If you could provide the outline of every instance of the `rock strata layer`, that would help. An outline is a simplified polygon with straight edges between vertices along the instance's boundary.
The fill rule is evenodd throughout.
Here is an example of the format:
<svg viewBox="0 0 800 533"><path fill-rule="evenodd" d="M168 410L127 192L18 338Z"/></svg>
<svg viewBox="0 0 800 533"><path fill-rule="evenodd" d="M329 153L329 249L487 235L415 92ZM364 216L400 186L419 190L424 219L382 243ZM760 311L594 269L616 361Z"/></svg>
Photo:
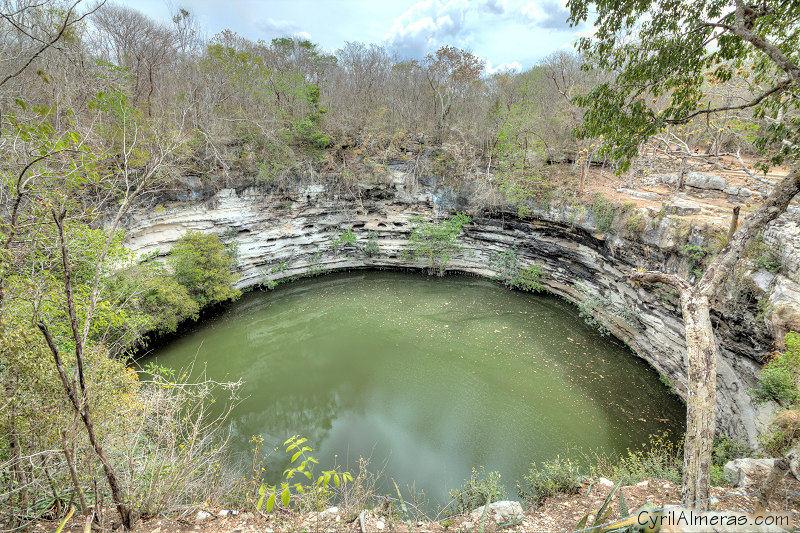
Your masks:
<svg viewBox="0 0 800 533"><path fill-rule="evenodd" d="M205 190L201 183L187 182L188 191L181 200L162 201L158 209L141 209L128 216L126 246L138 253L167 253L178 238L189 230L218 233L225 242L237 244L241 288L264 284L292 277L350 268L425 268L426 264L408 259L403 253L416 215L434 217L470 208L469 196L436 186L432 179L425 185L397 169L386 183L341 188L323 184L301 185L282 191L257 188ZM686 388L684 329L676 296L663 288L636 286L626 276L634 268L656 269L691 277L680 244L678 215L639 212L647 221L645 231L629 237L625 228L616 233L598 234L590 211L580 206L538 209L524 219L517 218L510 209L491 216L476 216L460 238L461 250L447 265L447 270L495 278L499 274L490 267L493 255L514 248L520 265L541 264L544 274L543 283L550 292L584 306L604 325L669 380L676 393L684 397ZM713 311L720 352L718 368L718 429L755 447L757 434L769 421L773 406L756 407L746 391L755 385L761 358L770 351L775 336L781 338L794 321L800 322L800 289L796 250L800 249L797 210L785 214L765 235L766 242L775 243L787 263L787 275L774 275L749 283L758 300L741 300L741 295L727 294ZM331 244L347 228L356 234L356 243L337 247ZM782 315L758 310L760 301L778 301ZM379 247L371 256L364 251L368 238ZM749 272L748 276L758 278L767 272ZM699 239L692 229L688 239Z"/></svg>

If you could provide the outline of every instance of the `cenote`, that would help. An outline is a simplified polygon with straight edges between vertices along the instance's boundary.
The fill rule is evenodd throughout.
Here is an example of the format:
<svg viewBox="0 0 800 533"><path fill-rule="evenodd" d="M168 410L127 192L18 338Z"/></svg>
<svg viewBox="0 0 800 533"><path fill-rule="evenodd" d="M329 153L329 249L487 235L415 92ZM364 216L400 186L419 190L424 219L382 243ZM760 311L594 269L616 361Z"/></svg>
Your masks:
<svg viewBox="0 0 800 533"><path fill-rule="evenodd" d="M268 451L296 433L308 438L322 469L335 464L356 472L359 457L369 457L372 470L382 470L385 494L394 493L392 478L402 487L414 485L434 506L447 503L449 490L458 487L477 465L500 473L510 497L515 497L514 485L533 463L567 455L574 459L593 452L620 453L645 443L652 433L682 434L686 409L659 380L657 373L616 339L604 337L584 323L573 306L557 298L512 291L493 281L465 276L429 277L405 273L363 271L328 275L281 285L275 291L246 293L240 301L171 342L158 348L147 360L174 368L206 364L209 379L244 380L243 399L229 418L233 449L247 459L252 435L262 435ZM268 481L276 482L288 461L281 448L269 457Z"/></svg>

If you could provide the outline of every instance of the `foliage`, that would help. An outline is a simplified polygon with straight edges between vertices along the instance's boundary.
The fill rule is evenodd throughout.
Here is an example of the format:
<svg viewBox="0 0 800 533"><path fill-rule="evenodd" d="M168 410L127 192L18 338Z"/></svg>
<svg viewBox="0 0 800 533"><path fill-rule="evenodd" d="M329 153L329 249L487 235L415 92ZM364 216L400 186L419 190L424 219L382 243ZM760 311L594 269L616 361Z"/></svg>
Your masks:
<svg viewBox="0 0 800 533"><path fill-rule="evenodd" d="M316 459L308 454L314 450L306 444L307 439L295 435L284 442L287 454L291 454L290 463L297 466L291 466L283 472L283 479L280 486L261 484L258 490L259 498L255 506L258 511L264 506L267 513L272 512L278 497L284 507L288 507L293 493L297 496L302 497L305 504L315 511L319 511L329 498L331 483L336 487L354 481L350 473L333 470L322 471L319 476L315 476L313 465L319 463ZM306 484L297 481L291 482L295 476L304 476L312 483Z"/></svg>
<svg viewBox="0 0 800 533"><path fill-rule="evenodd" d="M753 261L756 266L771 273L778 273L783 267L781 258L777 250L773 247L765 243L763 239L763 233L754 238L748 247L747 254Z"/></svg>
<svg viewBox="0 0 800 533"><path fill-rule="evenodd" d="M610 231L617 211L617 206L600 193L596 193L594 199L591 210L595 220L595 225L598 231L602 233L606 233Z"/></svg>
<svg viewBox="0 0 800 533"><path fill-rule="evenodd" d="M568 459L563 459L559 456L550 461L546 461L539 466L533 463L521 482L517 481L517 491L520 498L530 501L533 507L539 507L549 497L559 493L570 494L576 494L580 487L582 476L577 466Z"/></svg>
<svg viewBox="0 0 800 533"><path fill-rule="evenodd" d="M493 253L490 257L489 262L489 267L497 272L500 280L509 288L517 289L528 292L540 292L544 290L544 286L541 283L543 272L541 265L531 265L524 267L518 265L517 247L513 247L500 252Z"/></svg>
<svg viewBox="0 0 800 533"><path fill-rule="evenodd" d="M710 256L710 251L705 247L700 245L686 244L681 246L687 257L687 268L692 275L699 279L703 274L705 270L707 262Z"/></svg>
<svg viewBox="0 0 800 533"><path fill-rule="evenodd" d="M455 501L455 505L452 514L461 514L469 512L488 503L499 501L506 497L506 488L502 485L500 473L494 472L486 473L483 466L476 469L473 466L471 476L463 482L460 488L450 490L450 498Z"/></svg>
<svg viewBox="0 0 800 533"><path fill-rule="evenodd" d="M336 253L340 247L354 244L356 241L356 237L352 229L348 228L341 235L334 238L331 243L334 253Z"/></svg>
<svg viewBox="0 0 800 533"><path fill-rule="evenodd" d="M798 83L797 74L791 75L792 64L797 65L800 59L797 44L796 21L800 7L791 3L769 1L754 9L741 2L735 10L725 1L691 1L678 3L661 0L651 3L621 3L611 0L578 0L570 3L571 21L576 24L586 20L592 12L597 33L581 39L578 49L587 56L587 65L617 74L615 80L600 83L585 95L577 97L576 101L586 108L581 134L591 137L604 137L604 153L621 162L620 170L625 171L636 156L640 145L668 125L688 123L692 118L705 119L706 114L714 116L716 109L708 100L709 87L728 82L738 76L753 87L753 95L742 96L743 103L732 108L752 108L756 117L769 119L761 137L754 141L775 164L787 158L797 159L799 149L795 142L782 143L796 137L800 124L788 109L797 109L799 103L787 96Z"/></svg>
<svg viewBox="0 0 800 533"><path fill-rule="evenodd" d="M377 233L373 231L369 231L367 237L367 241L364 247L363 251L368 257L372 257L376 255L380 252L380 248L377 239Z"/></svg>
<svg viewBox="0 0 800 533"><path fill-rule="evenodd" d="M682 443L668 439L666 434L650 436L649 442L636 450L628 450L626 454L618 458L597 454L593 460L592 475L605 477L622 485L632 485L647 479L665 479L677 484L681 484L683 463L682 458Z"/></svg>
<svg viewBox="0 0 800 533"><path fill-rule="evenodd" d="M774 353L759 374L758 385L749 391L757 403L763 403L773 400L784 406L788 406L800 401L800 389L798 385L798 377L800 373L800 336L795 332L790 332L786 335L785 342L786 348L784 352L778 352Z"/></svg>
<svg viewBox="0 0 800 533"><path fill-rule="evenodd" d="M591 327L595 328L602 336L610 335L610 331L607 326L600 322L594 315L599 309L612 316L616 316L632 327L636 327L637 323L636 320L638 313L636 309L628 305L616 306L610 296L602 296L594 294L588 283L584 282L579 282L576 287L580 295L576 303L579 311L579 316L584 319L585 323Z"/></svg>
<svg viewBox="0 0 800 533"><path fill-rule="evenodd" d="M459 213L445 220L437 222L429 222L421 216L414 217L411 221L412 228L406 248L403 252L405 256L418 260L422 259L426 261L430 270L443 274L446 266L452 256L460 249L457 238L463 227L471 222L471 218L467 214Z"/></svg>
<svg viewBox="0 0 800 533"><path fill-rule="evenodd" d="M205 234L195 231L189 231L176 242L169 256L169 263L173 270L173 275L177 282L184 286L192 297L201 308L210 305L239 297L241 293L232 287L238 276L230 271L235 262L217 235L213 234Z"/></svg>

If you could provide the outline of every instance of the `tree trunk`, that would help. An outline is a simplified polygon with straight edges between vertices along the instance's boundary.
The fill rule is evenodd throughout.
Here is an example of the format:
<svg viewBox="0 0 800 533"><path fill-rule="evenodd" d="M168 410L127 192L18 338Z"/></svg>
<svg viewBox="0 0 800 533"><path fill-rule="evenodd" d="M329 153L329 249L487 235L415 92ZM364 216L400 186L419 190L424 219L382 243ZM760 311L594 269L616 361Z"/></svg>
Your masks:
<svg viewBox="0 0 800 533"><path fill-rule="evenodd" d="M764 516L770 500L774 492L789 470L791 461L795 458L790 454L782 458L776 459L768 476L763 484L759 493L757 499L754 509L754 516Z"/></svg>
<svg viewBox="0 0 800 533"><path fill-rule="evenodd" d="M727 235L728 242L732 238L738 227L738 223L740 211L740 206L735 206L733 209L731 223L729 227L728 236Z"/></svg>
<svg viewBox="0 0 800 533"><path fill-rule="evenodd" d="M707 510L710 485L710 468L713 439L715 433L716 379L716 346L710 316L710 300L704 295L691 291L681 299L687 347L686 361L688 378L687 411L687 419L684 452L684 465L682 491L682 502L691 508Z"/></svg>
<svg viewBox="0 0 800 533"><path fill-rule="evenodd" d="M677 190L683 191L685 187L685 179L686 167L687 157L683 156L681 160L681 164L680 169L677 186Z"/></svg>
<svg viewBox="0 0 800 533"><path fill-rule="evenodd" d="M759 208L745 219L740 229L733 234L729 241L711 263L700 281L693 287L675 275L652 271L644 272L632 272L629 277L633 282L664 283L677 290L681 297L687 352L688 395L686 400L687 410L687 424L685 441L682 503L699 510L707 509L710 496L710 475L711 453L716 422L716 363L717 351L710 316L710 304L742 258L749 243L772 221L781 215L795 196L800 192L800 165L795 164L786 178L776 185L772 192Z"/></svg>

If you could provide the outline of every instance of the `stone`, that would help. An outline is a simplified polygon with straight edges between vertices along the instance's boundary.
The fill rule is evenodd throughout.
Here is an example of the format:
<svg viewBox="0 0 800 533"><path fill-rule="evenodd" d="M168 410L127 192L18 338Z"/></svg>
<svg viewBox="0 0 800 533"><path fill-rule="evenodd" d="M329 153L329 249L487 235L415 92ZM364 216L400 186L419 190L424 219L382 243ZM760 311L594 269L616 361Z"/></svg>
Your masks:
<svg viewBox="0 0 800 533"><path fill-rule="evenodd" d="M735 187L727 187L722 191L726 194L733 196L738 196L740 191L740 189Z"/></svg>
<svg viewBox="0 0 800 533"><path fill-rule="evenodd" d="M497 502L489 503L489 514L493 513L505 520L512 520L522 517L524 513L521 504L517 501L501 501ZM482 506L469 513L472 519L480 518L483 514L484 510L484 506Z"/></svg>
<svg viewBox="0 0 800 533"><path fill-rule="evenodd" d="M638 487L644 487L648 486L649 482L646 480L641 482L640 482L635 485Z"/></svg>
<svg viewBox="0 0 800 533"><path fill-rule="evenodd" d="M731 486L736 487L743 487L750 483L750 478L748 477L758 473L767 474L773 468L774 459L756 459L745 458L741 459L736 459L725 464L723 471L726 479Z"/></svg>
<svg viewBox="0 0 800 533"><path fill-rule="evenodd" d="M464 522L461 524L461 528L464 530L469 530L473 528L474 526L475 525L471 522L466 521L468 522Z"/></svg>
<svg viewBox="0 0 800 533"><path fill-rule="evenodd" d="M375 526L377 530L382 530L385 528L385 524L382 520L378 520Z"/></svg>
<svg viewBox="0 0 800 533"><path fill-rule="evenodd" d="M685 184L689 186L701 189L719 190L722 191L726 188L727 183L724 177L706 173L698 172L689 172L685 179Z"/></svg>
<svg viewBox="0 0 800 533"><path fill-rule="evenodd" d="M680 216L684 216L698 214L701 212L702 208L699 204L691 201L673 197L670 201L662 202L662 205L668 214L675 214Z"/></svg>
<svg viewBox="0 0 800 533"><path fill-rule="evenodd" d="M326 509L319 514L319 518L322 520L329 519L334 519L338 517L339 511L338 507L334 506Z"/></svg>
<svg viewBox="0 0 800 533"><path fill-rule="evenodd" d="M211 515L212 514L207 512L200 510L197 515L196 520L201 521L206 519L210 517Z"/></svg>
<svg viewBox="0 0 800 533"><path fill-rule="evenodd" d="M609 487L613 487L614 483L606 478L601 477L598 481L598 484Z"/></svg>
<svg viewBox="0 0 800 533"><path fill-rule="evenodd" d="M670 185L677 185L678 179L678 174L657 174L652 177L658 182Z"/></svg>
<svg viewBox="0 0 800 533"><path fill-rule="evenodd" d="M650 200L660 200L661 196L656 193L622 188L620 189L616 189L617 192L638 198Z"/></svg>

